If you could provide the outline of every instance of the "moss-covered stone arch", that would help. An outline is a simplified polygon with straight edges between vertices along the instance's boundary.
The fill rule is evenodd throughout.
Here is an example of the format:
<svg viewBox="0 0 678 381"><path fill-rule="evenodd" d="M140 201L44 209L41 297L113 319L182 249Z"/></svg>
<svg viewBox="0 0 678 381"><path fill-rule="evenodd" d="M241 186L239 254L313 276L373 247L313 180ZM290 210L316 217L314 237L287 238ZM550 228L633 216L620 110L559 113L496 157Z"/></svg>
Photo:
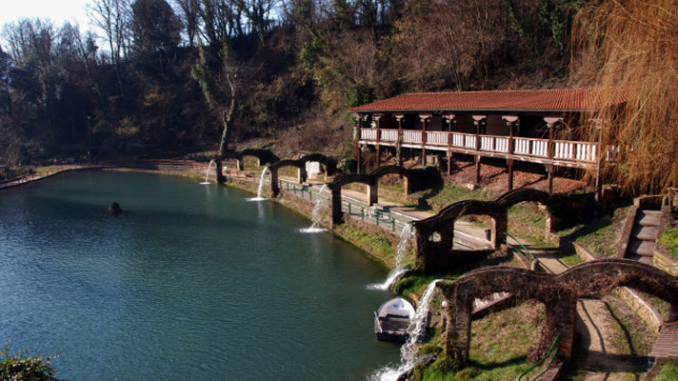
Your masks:
<svg viewBox="0 0 678 381"><path fill-rule="evenodd" d="M529 358L534 361L545 354L556 336L560 337L560 353L566 359L571 358L574 339L574 333L576 318L576 302L581 297L599 297L620 286L624 286L651 294L670 303L669 321L678 321L678 278L656 268L635 261L620 259L610 259L588 262L574 267L559 275L539 273L523 269L504 267L486 268L470 272L453 282L440 282L436 285L442 292L449 305L447 317L445 352L449 361L454 361L458 367L468 364L471 335L472 305L474 299L486 297L496 292L509 292L517 301L537 300L546 306L546 320L538 342L532 349Z"/></svg>

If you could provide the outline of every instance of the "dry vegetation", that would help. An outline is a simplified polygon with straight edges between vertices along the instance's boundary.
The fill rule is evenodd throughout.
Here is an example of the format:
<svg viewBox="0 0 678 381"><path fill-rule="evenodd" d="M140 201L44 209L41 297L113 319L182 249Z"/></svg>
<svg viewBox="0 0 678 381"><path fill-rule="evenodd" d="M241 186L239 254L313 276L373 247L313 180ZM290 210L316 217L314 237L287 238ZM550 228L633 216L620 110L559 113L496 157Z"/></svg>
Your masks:
<svg viewBox="0 0 678 381"><path fill-rule="evenodd" d="M678 86L678 45L675 37L678 33L678 7L674 0L610 0L599 5L594 1L579 14L576 35L578 44L573 56L581 58L574 67L574 77L581 85L623 89L632 93L632 100L619 110L604 108L593 117L602 120L602 137L605 147L620 147L618 166L608 168L605 174L609 181L619 183L628 191L656 193L673 184L678 176L678 130L677 126L678 94L675 90ZM593 123L588 127L592 140L597 140L598 131Z"/></svg>

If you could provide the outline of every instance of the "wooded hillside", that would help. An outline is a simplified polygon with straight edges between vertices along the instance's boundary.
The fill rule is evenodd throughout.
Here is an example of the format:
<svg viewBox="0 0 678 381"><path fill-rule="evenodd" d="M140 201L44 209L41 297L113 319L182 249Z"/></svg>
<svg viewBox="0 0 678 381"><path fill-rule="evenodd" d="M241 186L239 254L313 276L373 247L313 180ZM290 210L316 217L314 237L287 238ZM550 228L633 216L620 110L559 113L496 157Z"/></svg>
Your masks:
<svg viewBox="0 0 678 381"><path fill-rule="evenodd" d="M420 91L539 88L613 85L622 75L609 65L607 74L601 72L605 60L620 61L613 51L629 46L650 51L669 51L664 57L636 57L641 61L659 59L675 81L674 50L670 41L635 45L618 39L606 40L614 32L632 39L653 24L668 37L676 30L676 5L669 1L531 0L92 0L89 9L99 38L75 25L54 26L49 20L23 19L3 26L0 43L0 165L85 154L89 124L94 157L111 157L125 147L143 145L177 153L218 149L224 127L232 146L253 137L277 138L290 149L347 155L353 127L347 108L407 92ZM629 34L614 23L626 17ZM648 18L637 18L633 12L647 8ZM626 72L644 75L628 69L636 66L623 61ZM577 44L573 50L572 29L577 30ZM663 117L664 125L674 123L671 115ZM655 66L646 65L649 71L664 70Z"/></svg>
<svg viewBox="0 0 678 381"><path fill-rule="evenodd" d="M558 86L563 82L569 56L569 24L581 1L537 0L404 1L400 0L346 1L281 0L93 0L89 7L100 39L72 24L57 26L45 19L23 19L3 26L0 50L0 147L0 163L8 164L83 154L87 143L88 116L96 155L104 157L116 151L122 143L145 144L180 152L218 148L225 110L235 96L232 140L263 136L276 136L290 130L303 137L304 146L298 149L326 150L330 139L350 140L350 121L345 113L349 107L403 92ZM206 97L199 75L199 46L203 46L203 72L210 75L212 98Z"/></svg>

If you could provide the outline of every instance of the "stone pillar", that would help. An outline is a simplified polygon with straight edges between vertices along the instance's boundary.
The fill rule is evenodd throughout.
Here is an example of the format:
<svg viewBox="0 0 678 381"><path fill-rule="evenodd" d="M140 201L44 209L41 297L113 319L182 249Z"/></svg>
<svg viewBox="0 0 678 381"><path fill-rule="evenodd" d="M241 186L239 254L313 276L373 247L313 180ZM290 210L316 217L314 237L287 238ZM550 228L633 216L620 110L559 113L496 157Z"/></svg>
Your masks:
<svg viewBox="0 0 678 381"><path fill-rule="evenodd" d="M445 352L449 361L453 361L460 369L468 365L471 336L471 329L473 304L471 298L457 297L445 294L445 296L450 306L448 310L447 320Z"/></svg>
<svg viewBox="0 0 678 381"><path fill-rule="evenodd" d="M557 336L560 336L560 354L567 362L571 359L574 341L577 312L576 306L577 298L563 290L554 301L546 304L546 317L539 343L534 347L534 351L530 354L529 359L535 361L541 358L545 355Z"/></svg>
<svg viewBox="0 0 678 381"><path fill-rule="evenodd" d="M371 206L377 203L378 203L378 183L375 179L374 182L370 184L367 185L367 202L368 206Z"/></svg>
<svg viewBox="0 0 678 381"><path fill-rule="evenodd" d="M298 166L298 183L301 184L306 181L307 177L307 172L304 166L300 166L299 168Z"/></svg>
<svg viewBox="0 0 678 381"><path fill-rule="evenodd" d="M343 214L341 206L341 187L337 185L334 187L330 187L331 193L332 222L334 224L341 224L344 222L343 218Z"/></svg>
<svg viewBox="0 0 678 381"><path fill-rule="evenodd" d="M223 164L222 160L215 160L216 174L216 178L218 183L223 183L227 180L223 174Z"/></svg>
<svg viewBox="0 0 678 381"><path fill-rule="evenodd" d="M491 243L494 250L499 250L506 235L505 234L508 229L508 209L504 209L493 216L492 222Z"/></svg>
<svg viewBox="0 0 678 381"><path fill-rule="evenodd" d="M271 188L271 195L272 197L276 197L279 195L280 191L278 177L278 168L269 168L268 171L270 172L271 182L270 184Z"/></svg>
<svg viewBox="0 0 678 381"><path fill-rule="evenodd" d="M243 171L244 169L244 160L239 158L236 158L236 166L238 171Z"/></svg>
<svg viewBox="0 0 678 381"><path fill-rule="evenodd" d="M404 176L404 187L405 195L410 195L411 193L412 188L411 186L411 182L409 178L410 177Z"/></svg>

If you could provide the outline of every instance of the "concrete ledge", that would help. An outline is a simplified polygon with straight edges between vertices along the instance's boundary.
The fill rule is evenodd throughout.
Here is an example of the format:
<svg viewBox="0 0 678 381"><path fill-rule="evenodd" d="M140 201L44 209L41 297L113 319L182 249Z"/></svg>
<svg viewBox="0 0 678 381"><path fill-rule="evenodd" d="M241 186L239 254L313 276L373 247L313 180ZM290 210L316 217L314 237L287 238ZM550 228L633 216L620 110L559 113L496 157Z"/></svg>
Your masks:
<svg viewBox="0 0 678 381"><path fill-rule="evenodd" d="M625 287L620 287L619 290L620 297L625 301L630 308L634 310L649 327L655 332L659 332L663 320L661 316L645 298L635 290Z"/></svg>

